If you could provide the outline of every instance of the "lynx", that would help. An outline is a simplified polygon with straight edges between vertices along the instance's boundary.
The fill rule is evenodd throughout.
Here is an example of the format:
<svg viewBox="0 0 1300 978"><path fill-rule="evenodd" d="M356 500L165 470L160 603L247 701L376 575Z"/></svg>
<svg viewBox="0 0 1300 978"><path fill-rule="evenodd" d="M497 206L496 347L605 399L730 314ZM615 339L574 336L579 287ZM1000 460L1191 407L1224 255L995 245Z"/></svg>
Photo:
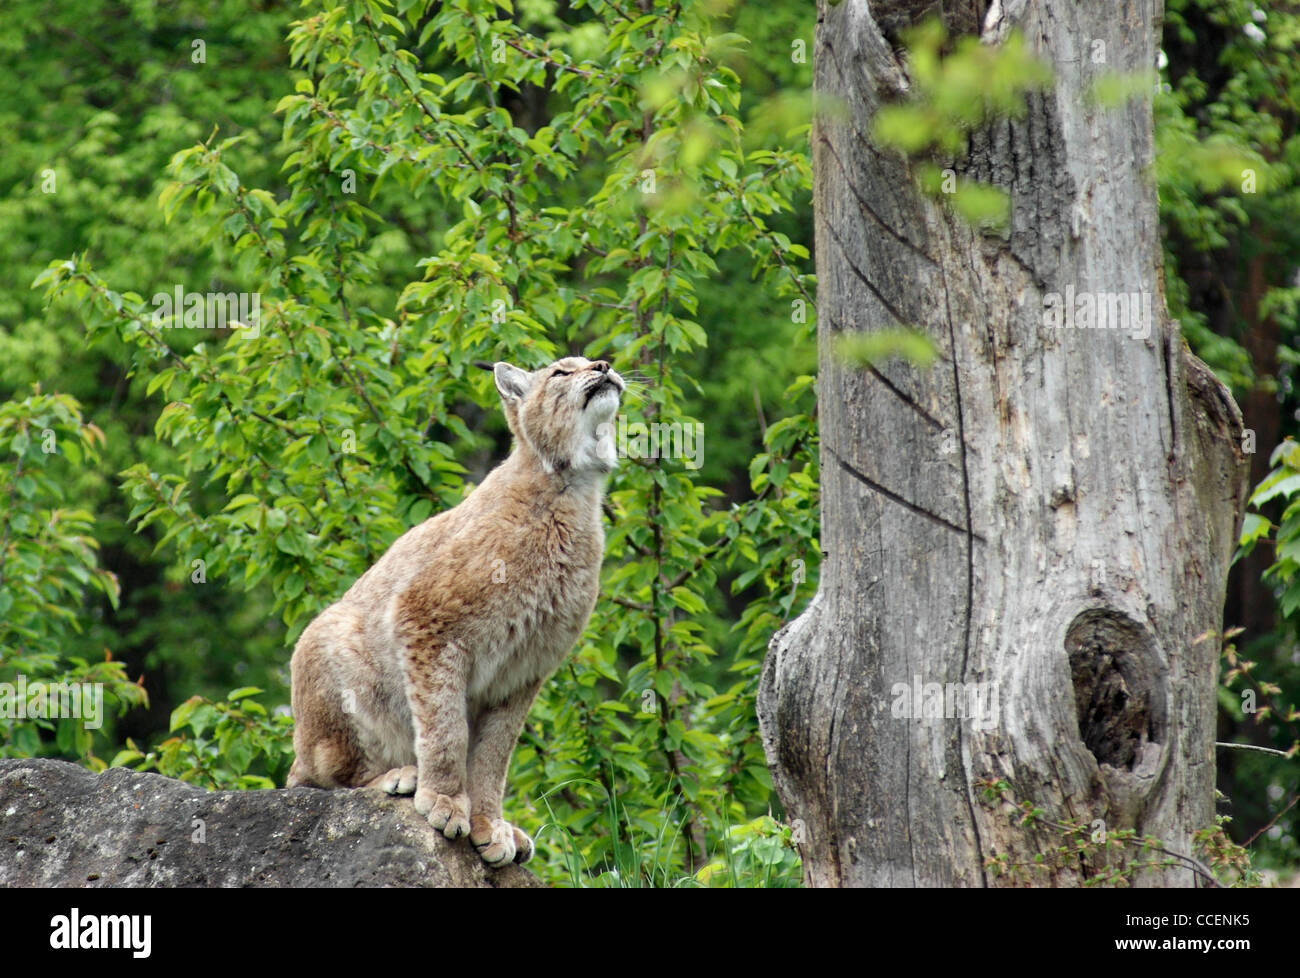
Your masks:
<svg viewBox="0 0 1300 978"><path fill-rule="evenodd" d="M601 505L606 477L616 464L611 422L625 389L624 380L605 362L570 356L532 373L500 361L491 368L514 441L513 451L463 502L407 531L342 597L314 620L297 641L291 662L295 757L287 786L377 787L393 795L414 795L415 809L450 840L466 835L488 865L527 861L533 855L533 840L502 817L507 766L533 698L582 633L596 601L604 544Z"/></svg>

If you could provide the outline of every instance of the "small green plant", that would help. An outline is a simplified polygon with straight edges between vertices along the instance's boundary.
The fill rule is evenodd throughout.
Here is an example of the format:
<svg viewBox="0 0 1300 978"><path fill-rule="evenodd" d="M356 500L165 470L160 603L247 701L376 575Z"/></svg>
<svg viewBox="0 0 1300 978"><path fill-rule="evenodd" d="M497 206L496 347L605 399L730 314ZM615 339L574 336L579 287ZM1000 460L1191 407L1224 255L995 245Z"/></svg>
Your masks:
<svg viewBox="0 0 1300 978"><path fill-rule="evenodd" d="M1263 875L1253 867L1249 850L1231 840L1224 829L1231 821L1230 816L1218 815L1213 826L1204 828L1194 833L1194 842L1196 849L1222 885L1235 888L1258 887L1263 885Z"/></svg>
<svg viewBox="0 0 1300 978"><path fill-rule="evenodd" d="M550 804L550 796L570 792L581 783L580 779L557 785L539 799L549 818L535 830L539 858L564 871L547 875L574 888L715 887L790 888L801 884L801 861L793 842L791 828L766 815L724 829L713 852L695 875L682 874L675 857L687 824L683 807L667 795L662 811L652 820L632 819L616 792L600 782L585 780L581 786L600 792L605 802L597 814L599 834L610 842L603 857L592 863L584 853L591 851L590 839L579 841Z"/></svg>
<svg viewBox="0 0 1300 978"><path fill-rule="evenodd" d="M1029 860L1019 860L1006 853L994 853L985 860L985 869L993 875L1024 885L1039 885L1056 872L1084 870L1084 887L1132 886L1143 871L1179 868L1190 869L1207 885L1215 887L1225 885L1198 858L1170 850L1161 839L1142 835L1133 829L1099 829L1087 820L1055 819L1028 801L1016 801L1012 787L1007 780L982 780L977 783L982 803L990 809L1003 812L1023 829L1045 828L1059 837L1059 841ZM1236 860L1245 855L1231 852L1232 844L1224 838L1206 836L1216 847L1215 852L1225 859Z"/></svg>
<svg viewBox="0 0 1300 978"><path fill-rule="evenodd" d="M713 887L776 888L793 888L801 885L802 863L794 842L792 828L767 814L729 828L724 836L721 856L715 857L695 875L700 884Z"/></svg>
<svg viewBox="0 0 1300 978"><path fill-rule="evenodd" d="M1249 554L1263 541L1272 542L1276 559L1266 572L1265 580L1281 587L1279 606L1284 615L1292 615L1300 606L1300 534L1300 444L1288 437L1275 448L1270 458L1271 472L1255 489L1247 503L1251 510L1244 519L1239 548L1233 562ZM1262 513L1265 505L1277 499L1285 505L1279 523L1275 525Z"/></svg>
<svg viewBox="0 0 1300 978"><path fill-rule="evenodd" d="M174 735L145 753L131 741L113 758L112 766L126 766L139 771L153 771L213 790L270 789L283 784L292 760L292 718L284 713L270 713L254 698L263 691L252 686L231 691L225 701L211 702L195 695L172 712L170 730Z"/></svg>
<svg viewBox="0 0 1300 978"><path fill-rule="evenodd" d="M144 688L128 679L123 665L106 650L101 661L65 655L64 648L85 631L86 616L80 611L86 591L102 593L115 605L119 594L116 577L98 566L93 515L71 502L79 496L76 473L83 460L94 459L103 441L102 431L82 419L80 405L71 396L45 394L38 387L24 399L0 403L0 685L0 757L27 757L54 754L79 758L93 768L105 767L95 752L112 743L110 718L146 701ZM45 694L52 688L77 691L77 715L69 715L66 691L59 702ZM92 693L100 715L87 720L81 709L81 690Z"/></svg>
<svg viewBox="0 0 1300 978"><path fill-rule="evenodd" d="M1218 697L1220 707L1240 723L1250 716L1255 724L1269 722L1271 730L1288 735L1292 741L1288 749L1272 751L1288 759L1295 758L1300 752L1300 713L1293 704L1283 706L1275 699L1283 693L1280 686L1257 675L1258 663L1240 655L1232 639L1241 634L1243 629L1234 627L1221 634L1211 631L1199 636L1197 641L1220 640L1222 665Z"/></svg>

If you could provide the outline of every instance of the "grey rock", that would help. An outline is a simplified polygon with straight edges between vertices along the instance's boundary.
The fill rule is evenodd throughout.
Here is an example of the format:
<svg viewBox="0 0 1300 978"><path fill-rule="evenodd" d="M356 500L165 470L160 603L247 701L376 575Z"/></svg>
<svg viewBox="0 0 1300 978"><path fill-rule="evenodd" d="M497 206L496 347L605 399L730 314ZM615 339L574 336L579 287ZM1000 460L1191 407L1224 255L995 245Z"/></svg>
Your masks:
<svg viewBox="0 0 1300 978"><path fill-rule="evenodd" d="M0 887L541 887L535 875L518 865L490 870L464 839L449 843L415 812L410 798L392 798L377 790L327 791L307 789L208 792L174 779L117 767L98 775L71 763L42 759L0 759Z"/></svg>

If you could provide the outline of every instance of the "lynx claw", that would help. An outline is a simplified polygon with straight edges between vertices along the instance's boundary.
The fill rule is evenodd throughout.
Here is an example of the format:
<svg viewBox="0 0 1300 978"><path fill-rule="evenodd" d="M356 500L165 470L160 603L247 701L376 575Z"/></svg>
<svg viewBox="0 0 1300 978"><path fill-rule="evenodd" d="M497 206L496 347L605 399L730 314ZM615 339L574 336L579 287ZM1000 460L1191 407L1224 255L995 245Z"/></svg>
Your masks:
<svg viewBox="0 0 1300 978"><path fill-rule="evenodd" d="M521 865L527 863L533 856L535 850L533 840L517 826L513 828L516 850L514 858L514 862Z"/></svg>
<svg viewBox="0 0 1300 978"><path fill-rule="evenodd" d="M426 793L421 791L416 794L415 803L416 811L422 815L426 815L429 823L450 841L469 834L470 826L468 811L468 796L463 793L453 797L430 791Z"/></svg>
<svg viewBox="0 0 1300 978"><path fill-rule="evenodd" d="M417 785L417 769L414 765L393 769L371 782L371 785L377 787L391 795L410 795L415 792Z"/></svg>
<svg viewBox="0 0 1300 978"><path fill-rule="evenodd" d="M483 815L477 815L472 818L470 840L482 858L489 866L496 867L512 862L525 863L533 854L532 840L523 832L503 819L491 819Z"/></svg>

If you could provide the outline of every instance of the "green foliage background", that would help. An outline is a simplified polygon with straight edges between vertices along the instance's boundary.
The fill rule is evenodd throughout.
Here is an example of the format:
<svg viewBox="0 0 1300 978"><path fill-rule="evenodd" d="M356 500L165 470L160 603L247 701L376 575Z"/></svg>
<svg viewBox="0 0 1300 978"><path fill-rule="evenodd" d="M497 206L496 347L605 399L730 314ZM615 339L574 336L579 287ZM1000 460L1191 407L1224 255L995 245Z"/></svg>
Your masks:
<svg viewBox="0 0 1300 978"><path fill-rule="evenodd" d="M157 770L215 788L282 785L289 760L287 658L296 634L412 524L458 501L509 448L489 379L471 361L505 358L531 368L567 352L604 357L636 382L624 410L634 419L704 424L703 464L627 459L610 484L603 596L581 644L536 703L513 761L508 815L539 836L538 870L551 882L581 885L796 885L800 868L762 757L753 702L766 641L815 591L819 563L809 125L814 8L792 0L772 4L363 0L47 3L12 0L0 22L0 364L0 675L104 682L112 717L98 733L70 721L0 722L0 756L45 754ZM1235 324L1216 321L1184 269L1207 256L1235 275L1222 253L1262 224L1295 231L1295 66L1286 60L1298 17L1275 13L1263 52L1241 47L1252 5L1170 0L1166 38L1190 31L1201 47L1166 70L1156 108L1170 303L1196 348L1241 394L1260 382ZM262 300L258 333L174 329L154 321L154 293L257 292ZM1255 805L1295 772L1271 760L1234 779L1231 796ZM1247 198L1211 175L1244 158L1259 161L1270 192ZM1283 623L1273 634L1280 697L1294 700L1300 677L1284 668L1294 629ZM1294 818L1258 845L1264 861L1296 862ZM1269 303L1291 334L1295 292L1278 271Z"/></svg>

